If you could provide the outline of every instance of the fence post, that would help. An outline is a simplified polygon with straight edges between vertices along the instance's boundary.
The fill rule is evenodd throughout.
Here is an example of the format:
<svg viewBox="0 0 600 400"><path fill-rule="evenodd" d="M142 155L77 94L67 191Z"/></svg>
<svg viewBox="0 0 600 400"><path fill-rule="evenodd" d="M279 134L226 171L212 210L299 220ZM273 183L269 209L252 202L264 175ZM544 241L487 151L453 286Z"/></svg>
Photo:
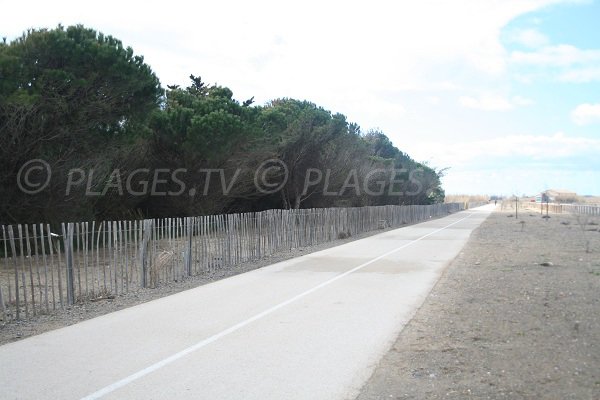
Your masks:
<svg viewBox="0 0 600 400"><path fill-rule="evenodd" d="M16 319L19 320L20 318L20 301L18 272L18 268L16 258L16 248L13 229L12 225L8 225L8 233L9 235L11 252L14 265L15 285L15 290L16 312Z"/></svg>
<svg viewBox="0 0 600 400"><path fill-rule="evenodd" d="M66 267L67 303L72 306L75 302L74 286L73 263L73 239L74 227L73 223L68 223L67 226L66 232L64 232L64 224L63 227L63 237L65 252L66 263Z"/></svg>
<svg viewBox="0 0 600 400"><path fill-rule="evenodd" d="M7 319L7 312L4 298L1 284L0 286L0 309L2 310L3 320L6 321Z"/></svg>
<svg viewBox="0 0 600 400"><path fill-rule="evenodd" d="M153 224L154 220L148 219L143 221L143 228L142 239L140 243L140 250L139 248L140 256L140 264L141 286L145 289L148 285L147 279L148 261L148 244L153 232Z"/></svg>
<svg viewBox="0 0 600 400"><path fill-rule="evenodd" d="M187 276L191 276L192 274L192 222L194 218L190 217L185 218L186 224L186 248L184 258L185 265Z"/></svg>

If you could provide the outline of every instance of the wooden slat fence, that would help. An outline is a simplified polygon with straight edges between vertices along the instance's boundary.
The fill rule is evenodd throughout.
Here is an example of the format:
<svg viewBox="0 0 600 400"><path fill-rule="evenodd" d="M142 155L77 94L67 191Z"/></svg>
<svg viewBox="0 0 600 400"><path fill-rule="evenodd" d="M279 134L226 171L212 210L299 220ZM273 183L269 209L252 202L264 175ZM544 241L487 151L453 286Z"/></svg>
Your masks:
<svg viewBox="0 0 600 400"><path fill-rule="evenodd" d="M586 205L568 204L542 203L524 202L519 204L523 209L534 210L544 214L548 211L550 213L567 213L587 215L596 216L600 216L600 205Z"/></svg>
<svg viewBox="0 0 600 400"><path fill-rule="evenodd" d="M241 263L260 259L295 248L310 246L361 233L389 227L399 227L462 210L466 207L461 203L450 204L285 210L272 210L250 213L142 220L65 223L55 226L47 224L7 225L1 227L0 312L4 320L22 319L64 308L76 303L101 299L121 294L140 287L155 287L165 282L176 281L191 276L209 273Z"/></svg>

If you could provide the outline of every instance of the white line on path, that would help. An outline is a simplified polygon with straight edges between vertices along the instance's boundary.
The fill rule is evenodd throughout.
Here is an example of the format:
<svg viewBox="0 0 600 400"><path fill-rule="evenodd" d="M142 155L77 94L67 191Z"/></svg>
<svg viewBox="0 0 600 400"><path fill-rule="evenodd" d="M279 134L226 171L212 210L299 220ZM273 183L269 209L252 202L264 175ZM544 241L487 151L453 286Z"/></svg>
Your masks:
<svg viewBox="0 0 600 400"><path fill-rule="evenodd" d="M195 351L226 336L302 298L326 286L381 259L386 257L411 245L448 228L468 218L474 214L470 213L467 216L448 225L431 232L362 264L336 276L324 282L268 309L203 340L151 365L132 374L118 381L104 387L82 398L82 400L91 400L98 399L151 373L174 362Z"/></svg>

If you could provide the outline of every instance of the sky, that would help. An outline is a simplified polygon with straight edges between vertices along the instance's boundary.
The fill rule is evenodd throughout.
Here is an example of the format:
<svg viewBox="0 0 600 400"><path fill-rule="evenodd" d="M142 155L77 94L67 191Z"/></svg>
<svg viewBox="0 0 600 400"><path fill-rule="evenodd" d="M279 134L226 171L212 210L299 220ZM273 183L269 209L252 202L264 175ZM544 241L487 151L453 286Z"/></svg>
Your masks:
<svg viewBox="0 0 600 400"><path fill-rule="evenodd" d="M12 40L27 29L80 23L116 37L146 59L163 84L187 85L189 74L200 75L205 82L228 86L240 102L253 96L259 105L276 98L287 97L310 100L359 124L363 130L380 129L402 150L418 161L446 171L442 182L447 194L535 194L548 188L569 189L583 195L600 195L600 28L600 0L499 0L305 1L289 3L281 1L154 1L136 2L112 1L92 2L58 0L19 2L0 0L0 36Z"/></svg>

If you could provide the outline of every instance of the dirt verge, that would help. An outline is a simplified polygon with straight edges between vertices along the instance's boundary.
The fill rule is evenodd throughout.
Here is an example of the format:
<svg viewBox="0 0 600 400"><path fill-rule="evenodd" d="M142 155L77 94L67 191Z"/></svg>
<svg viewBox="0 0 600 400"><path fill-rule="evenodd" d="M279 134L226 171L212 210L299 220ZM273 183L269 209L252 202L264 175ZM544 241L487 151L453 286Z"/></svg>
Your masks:
<svg viewBox="0 0 600 400"><path fill-rule="evenodd" d="M380 363L357 399L600 399L600 230L599 221L588 220L585 226L569 215L553 215L545 220L538 213L523 212L517 221L510 213L495 212L473 234L464 250L446 270L438 283L410 323L406 326L389 352Z"/></svg>

